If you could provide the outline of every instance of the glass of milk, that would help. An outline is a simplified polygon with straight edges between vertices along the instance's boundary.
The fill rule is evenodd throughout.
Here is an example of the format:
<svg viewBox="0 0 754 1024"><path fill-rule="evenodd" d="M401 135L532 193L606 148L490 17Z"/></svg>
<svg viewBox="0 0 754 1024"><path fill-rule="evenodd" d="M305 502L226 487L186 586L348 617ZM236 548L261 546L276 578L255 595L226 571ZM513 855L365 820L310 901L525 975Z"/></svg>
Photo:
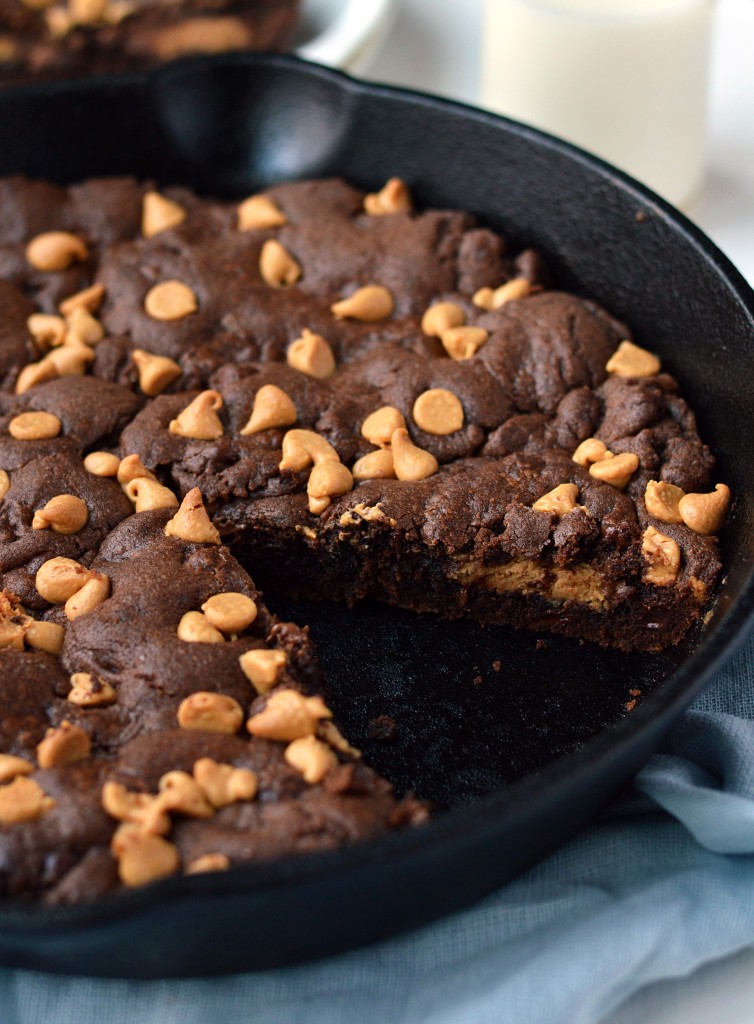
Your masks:
<svg viewBox="0 0 754 1024"><path fill-rule="evenodd" d="M482 103L491 109L546 130L590 150L634 176L676 205L687 206L700 191L704 170L706 114L713 0L485 0Z"/></svg>

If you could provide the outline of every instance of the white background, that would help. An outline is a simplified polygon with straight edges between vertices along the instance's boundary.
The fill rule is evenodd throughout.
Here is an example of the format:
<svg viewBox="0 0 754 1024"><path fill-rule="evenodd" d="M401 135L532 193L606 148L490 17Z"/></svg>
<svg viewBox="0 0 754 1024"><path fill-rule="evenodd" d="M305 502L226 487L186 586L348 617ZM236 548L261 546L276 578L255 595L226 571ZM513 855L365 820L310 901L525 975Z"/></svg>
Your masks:
<svg viewBox="0 0 754 1024"><path fill-rule="evenodd" d="M685 212L711 237L753 285L754 281L754 0L719 0L717 7L711 83L708 162L706 181L702 196ZM364 77L383 82L407 86L475 104L479 102L480 70L480 44L483 0L400 0L398 17L390 35ZM609 1024L754 1024L754 952L749 950L696 971L690 978L658 984L644 990L610 1018Z"/></svg>

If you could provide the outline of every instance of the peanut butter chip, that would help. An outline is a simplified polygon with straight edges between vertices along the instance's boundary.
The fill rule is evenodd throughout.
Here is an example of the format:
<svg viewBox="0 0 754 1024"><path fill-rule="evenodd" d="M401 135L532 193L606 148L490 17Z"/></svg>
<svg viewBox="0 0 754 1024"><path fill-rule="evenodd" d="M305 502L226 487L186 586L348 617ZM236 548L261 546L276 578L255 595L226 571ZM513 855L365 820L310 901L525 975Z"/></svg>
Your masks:
<svg viewBox="0 0 754 1024"><path fill-rule="evenodd" d="M681 552L678 543L673 539L657 531L654 527L650 526L643 532L642 553L647 566L643 577L646 582L659 586L668 586L675 583L680 568Z"/></svg>
<svg viewBox="0 0 754 1024"><path fill-rule="evenodd" d="M116 477L120 466L121 460L114 454L102 451L97 451L91 453L84 458L83 463L85 469L94 476L103 477Z"/></svg>
<svg viewBox="0 0 754 1024"><path fill-rule="evenodd" d="M138 887L176 873L180 867L180 856L176 846L160 836L130 829L122 832L118 839L116 852L119 878L126 887Z"/></svg>
<svg viewBox="0 0 754 1024"><path fill-rule="evenodd" d="M474 295L472 299L473 304L487 311L493 311L501 308L509 302L526 297L533 292L533 286L527 278L515 278L494 289L487 287L479 289Z"/></svg>
<svg viewBox="0 0 754 1024"><path fill-rule="evenodd" d="M572 460L585 468L594 463L613 457L613 453L608 450L604 442L592 437L581 442L573 453Z"/></svg>
<svg viewBox="0 0 754 1024"><path fill-rule="evenodd" d="M448 435L460 430L464 422L464 412L461 402L453 393L446 389L438 388L425 391L417 397L413 407L413 417L418 427L428 433L435 435Z"/></svg>
<svg viewBox="0 0 754 1024"><path fill-rule="evenodd" d="M300 265L282 244L275 239L268 239L263 245L260 253L259 264L260 277L271 287L278 288L288 287L296 283L302 277L302 270Z"/></svg>
<svg viewBox="0 0 754 1024"><path fill-rule="evenodd" d="M197 486L187 493L174 517L167 523L164 529L165 535L196 543L220 543L220 537L219 533L212 523L204 506L201 491Z"/></svg>
<svg viewBox="0 0 754 1024"><path fill-rule="evenodd" d="M640 463L638 456L633 453L624 453L602 459L589 466L589 474L622 490L627 486Z"/></svg>
<svg viewBox="0 0 754 1024"><path fill-rule="evenodd" d="M396 475L392 451L387 448L383 448L363 456L352 466L352 475L354 480L382 479L394 479Z"/></svg>
<svg viewBox="0 0 754 1024"><path fill-rule="evenodd" d="M422 317L421 326L423 333L432 337L440 337L445 331L465 325L466 317L462 307L452 302L439 302L428 308Z"/></svg>
<svg viewBox="0 0 754 1024"><path fill-rule="evenodd" d="M399 178L394 177L389 179L379 192L366 195L364 201L364 208L366 213L372 216L380 216L412 212L412 200L406 184Z"/></svg>
<svg viewBox="0 0 754 1024"><path fill-rule="evenodd" d="M470 359L484 345L490 333L484 328L476 326L459 326L443 330L440 336L441 342L448 355L455 361L464 361Z"/></svg>
<svg viewBox="0 0 754 1024"><path fill-rule="evenodd" d="M278 466L281 471L299 472L312 464L317 465L327 460L339 461L339 456L337 452L324 437L312 431L300 429L294 429L289 431L284 435L282 445L282 459Z"/></svg>
<svg viewBox="0 0 754 1024"><path fill-rule="evenodd" d="M578 495L578 485L571 483L565 483L557 486L533 503L532 508L537 511L541 511L553 514L560 518L575 508Z"/></svg>
<svg viewBox="0 0 754 1024"><path fill-rule="evenodd" d="M329 344L325 338L304 328L301 336L293 341L286 351L286 362L293 368L309 376L319 380L327 379L334 373L336 366L335 357Z"/></svg>
<svg viewBox="0 0 754 1024"><path fill-rule="evenodd" d="M208 390L199 394L169 425L170 432L190 439L203 440L214 440L224 435L224 429L222 423L217 414L224 402L218 391Z"/></svg>
<svg viewBox="0 0 754 1024"><path fill-rule="evenodd" d="M267 693L276 683L279 671L286 663L286 656L284 652L279 650L270 650L256 649L245 652L238 660L242 670L259 694Z"/></svg>
<svg viewBox="0 0 754 1024"><path fill-rule="evenodd" d="M412 443L407 430L403 428L395 431L392 437L391 443L395 472L398 479L406 481L420 481L434 474L438 470L439 465L436 459L431 453L419 448Z"/></svg>
<svg viewBox="0 0 754 1024"><path fill-rule="evenodd" d="M177 280L168 280L153 286L146 295L144 302L145 309L148 315L155 319L163 321L170 321L180 319L197 311L198 305L195 293L185 284Z"/></svg>
<svg viewBox="0 0 754 1024"><path fill-rule="evenodd" d="M93 314L98 310L104 298L106 290L102 283L96 282L90 286L72 295L61 301L58 308L61 314L66 317L71 315L77 309L84 309Z"/></svg>
<svg viewBox="0 0 754 1024"><path fill-rule="evenodd" d="M0 470L0 500L5 497L10 488L10 478L8 473L4 470Z"/></svg>
<svg viewBox="0 0 754 1024"><path fill-rule="evenodd" d="M307 493L309 497L309 505L311 513L320 514L329 506L331 498L345 494L353 488L353 478L349 469L339 462L328 460L314 466L310 475L307 485Z"/></svg>
<svg viewBox="0 0 754 1024"><path fill-rule="evenodd" d="M177 498L170 489L149 478L136 478L125 485L124 490L129 499L134 503L136 513L164 508L176 508L179 504Z"/></svg>
<svg viewBox="0 0 754 1024"><path fill-rule="evenodd" d="M59 435L62 429L62 424L59 418L51 413L39 411L21 413L13 418L8 425L9 435L18 440L43 440L55 438Z"/></svg>
<svg viewBox="0 0 754 1024"><path fill-rule="evenodd" d="M282 689L271 693L264 708L247 720L247 729L252 735L268 739L289 742L300 737L314 734L319 720L323 718L331 718L332 714L319 697L305 697L297 691L290 689Z"/></svg>
<svg viewBox="0 0 754 1024"><path fill-rule="evenodd" d="M679 508L680 499L684 497L685 492L679 487L665 482L650 480L647 485L645 492L645 505L648 513L663 522L680 524L683 520Z"/></svg>
<svg viewBox="0 0 754 1024"><path fill-rule="evenodd" d="M101 803L104 810L117 820L134 825L142 832L163 835L169 833L171 822L159 800L151 794L129 791L122 784L109 779L103 786L101 793Z"/></svg>
<svg viewBox="0 0 754 1024"><path fill-rule="evenodd" d="M108 0L68 0L68 11L74 24L91 25L103 20Z"/></svg>
<svg viewBox="0 0 754 1024"><path fill-rule="evenodd" d="M67 701L83 708L92 707L107 706L117 701L117 695L115 690L109 683L90 673L78 672L70 676L71 688L67 696Z"/></svg>
<svg viewBox="0 0 754 1024"><path fill-rule="evenodd" d="M295 405L286 392L274 385L268 384L261 387L255 396L253 408L249 420L240 432L242 436L249 436L267 429L289 426L295 423L297 418L297 411Z"/></svg>
<svg viewBox="0 0 754 1024"><path fill-rule="evenodd" d="M27 327L34 340L41 348L46 349L62 345L65 339L66 331L66 323L62 317L48 314L34 313L27 318Z"/></svg>
<svg viewBox="0 0 754 1024"><path fill-rule="evenodd" d="M388 405L377 409L366 418L362 424L361 429L362 436L372 444L382 447L387 446L391 443L392 436L395 430L406 427L406 422L402 413L396 407Z"/></svg>
<svg viewBox="0 0 754 1024"><path fill-rule="evenodd" d="M194 818L208 818L214 815L215 808L209 801L204 792L192 775L183 771L178 770L165 773L160 779L158 784L160 805L167 811L180 813Z"/></svg>
<svg viewBox="0 0 754 1024"><path fill-rule="evenodd" d="M25 776L33 773L34 769L34 765L24 758L8 754L2 753L0 756L0 783L6 783L19 776Z"/></svg>
<svg viewBox="0 0 754 1024"><path fill-rule="evenodd" d="M331 305L331 311L338 319L347 318L365 322L375 322L387 319L393 311L394 303L392 295L388 289L378 285L368 285L358 289L350 296Z"/></svg>
<svg viewBox="0 0 754 1024"><path fill-rule="evenodd" d="M42 508L35 512L32 522L32 530L40 530L50 528L55 532L65 535L75 534L85 527L89 518L89 512L86 503L80 498L74 495L62 494L54 497Z"/></svg>
<svg viewBox="0 0 754 1024"><path fill-rule="evenodd" d="M19 395L25 393L33 387L48 380L54 379L60 376L55 364L46 357L38 362L31 363L22 368L16 380L15 393Z"/></svg>
<svg viewBox="0 0 754 1024"><path fill-rule="evenodd" d="M200 730L231 735L236 733L243 723L244 713L237 701L231 697L213 692L198 691L183 700L178 708L177 719L181 728L189 730Z"/></svg>
<svg viewBox="0 0 754 1024"><path fill-rule="evenodd" d="M225 639L222 633L199 611L189 611L183 615L177 628L177 637L184 642L201 643L223 643Z"/></svg>
<svg viewBox="0 0 754 1024"><path fill-rule="evenodd" d="M38 270L45 272L53 272L65 270L75 262L81 262L87 259L89 253L86 245L81 238L68 232L62 231L52 231L37 235L28 244L26 248L26 257L29 263Z"/></svg>
<svg viewBox="0 0 754 1024"><path fill-rule="evenodd" d="M41 787L35 780L18 775L10 784L0 787L0 825L8 825L35 820L55 806L55 801L44 793Z"/></svg>
<svg viewBox="0 0 754 1024"><path fill-rule="evenodd" d="M211 596L201 607L208 621L216 628L227 634L240 634L255 621L258 611L256 603L246 595L236 592L225 592Z"/></svg>
<svg viewBox="0 0 754 1024"><path fill-rule="evenodd" d="M294 740L287 747L284 753L285 761L302 774L305 781L310 784L315 784L321 781L328 771L338 763L337 758L331 749L311 734Z"/></svg>
<svg viewBox="0 0 754 1024"><path fill-rule="evenodd" d="M227 855L220 852L210 852L202 855L189 863L185 869L185 874L190 875L217 872L229 870L231 862Z"/></svg>
<svg viewBox="0 0 754 1024"><path fill-rule="evenodd" d="M133 349L132 358L138 372L140 389L148 396L153 397L161 393L183 373L179 364L168 357L157 355L141 349Z"/></svg>
<svg viewBox="0 0 754 1024"><path fill-rule="evenodd" d="M57 657L62 649L65 633L64 627L56 623L40 620L32 620L27 624L24 638L27 646L33 649L43 651Z"/></svg>
<svg viewBox="0 0 754 1024"><path fill-rule="evenodd" d="M77 307L66 318L66 344L75 344L93 346L103 339L105 334L102 324L89 312L85 308Z"/></svg>
<svg viewBox="0 0 754 1024"><path fill-rule="evenodd" d="M80 727L65 720L58 727L48 729L44 738L37 746L36 751L39 768L50 768L70 764L90 757L91 742L87 733Z"/></svg>
<svg viewBox="0 0 754 1024"><path fill-rule="evenodd" d="M144 195L142 211L142 233L145 237L150 238L158 234L181 224L186 220L187 214L184 208L174 201L155 191L149 191Z"/></svg>
<svg viewBox="0 0 754 1024"><path fill-rule="evenodd" d="M725 522L731 501L731 493L727 485L719 483L713 492L700 494L692 493L686 494L680 499L678 507L683 521L690 529L702 535L715 534L721 530Z"/></svg>
<svg viewBox="0 0 754 1024"><path fill-rule="evenodd" d="M152 472L146 468L138 455L134 453L126 456L121 460L117 473L117 479L121 486L125 488L133 479L146 478L156 482L156 478Z"/></svg>
<svg viewBox="0 0 754 1024"><path fill-rule="evenodd" d="M90 571L78 562L72 559L64 557L55 557L43 563L36 574L35 581L36 588L40 596L45 600L54 604L64 603L81 589L91 577Z"/></svg>
<svg viewBox="0 0 754 1024"><path fill-rule="evenodd" d="M223 807L238 801L248 801L254 798L258 789L258 777L252 770L237 768L228 764L219 763L208 757L204 757L195 762L193 768L193 776L213 806L217 808Z"/></svg>
<svg viewBox="0 0 754 1024"><path fill-rule="evenodd" d="M606 365L606 371L620 377L631 378L641 378L655 375L660 372L661 365L659 359L652 353L626 340L621 342L618 348Z"/></svg>
<svg viewBox="0 0 754 1024"><path fill-rule="evenodd" d="M238 222L238 230L243 231L269 229L283 226L288 223L287 217L271 197L263 194L259 194L250 197L243 201L237 208Z"/></svg>
<svg viewBox="0 0 754 1024"><path fill-rule="evenodd" d="M65 602L65 613L68 620L72 621L81 616L89 613L101 605L110 596L110 578L104 574L91 570L88 578L84 585Z"/></svg>

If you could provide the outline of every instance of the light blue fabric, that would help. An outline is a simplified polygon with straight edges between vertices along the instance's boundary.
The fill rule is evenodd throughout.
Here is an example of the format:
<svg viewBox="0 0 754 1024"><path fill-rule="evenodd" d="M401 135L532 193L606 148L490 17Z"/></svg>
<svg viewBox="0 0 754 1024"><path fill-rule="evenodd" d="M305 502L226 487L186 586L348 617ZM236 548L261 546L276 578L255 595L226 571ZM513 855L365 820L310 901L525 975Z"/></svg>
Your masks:
<svg viewBox="0 0 754 1024"><path fill-rule="evenodd" d="M0 1021L4 1024L250 1024L594 1024L649 982L685 975L702 964L754 943L754 637L698 700L636 780L636 787L572 842L519 879L470 910L414 934L317 965L209 981L131 983L48 977L32 973L0 971Z"/></svg>

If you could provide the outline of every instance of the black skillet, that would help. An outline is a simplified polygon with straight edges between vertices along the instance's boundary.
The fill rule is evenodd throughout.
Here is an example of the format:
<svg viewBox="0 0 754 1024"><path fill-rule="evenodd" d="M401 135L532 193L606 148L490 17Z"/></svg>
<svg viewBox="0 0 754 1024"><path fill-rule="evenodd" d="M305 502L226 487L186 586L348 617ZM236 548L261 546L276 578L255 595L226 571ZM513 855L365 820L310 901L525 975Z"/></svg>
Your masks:
<svg viewBox="0 0 754 1024"><path fill-rule="evenodd" d="M681 381L737 501L722 542L727 572L712 618L678 649L656 656L613 653L580 642L433 619L364 604L354 609L268 599L280 613L311 624L346 733L402 792L409 788L435 802L439 813L430 825L353 849L213 875L174 879L91 906L57 911L7 906L0 910L0 961L49 971L143 978L223 973L288 964L378 940L467 906L551 851L582 826L633 773L744 635L754 607L754 441L754 295L734 268L689 222L643 188L596 159L527 127L433 98L361 83L288 58L240 57L184 61L160 72L0 93L0 173L24 172L64 183L95 175L128 173L192 187L208 195L238 197L282 179L339 174L371 190L393 174L407 179L418 204L466 208L519 244L535 244L546 254L559 284L598 299L633 326L638 342L654 350Z"/></svg>

